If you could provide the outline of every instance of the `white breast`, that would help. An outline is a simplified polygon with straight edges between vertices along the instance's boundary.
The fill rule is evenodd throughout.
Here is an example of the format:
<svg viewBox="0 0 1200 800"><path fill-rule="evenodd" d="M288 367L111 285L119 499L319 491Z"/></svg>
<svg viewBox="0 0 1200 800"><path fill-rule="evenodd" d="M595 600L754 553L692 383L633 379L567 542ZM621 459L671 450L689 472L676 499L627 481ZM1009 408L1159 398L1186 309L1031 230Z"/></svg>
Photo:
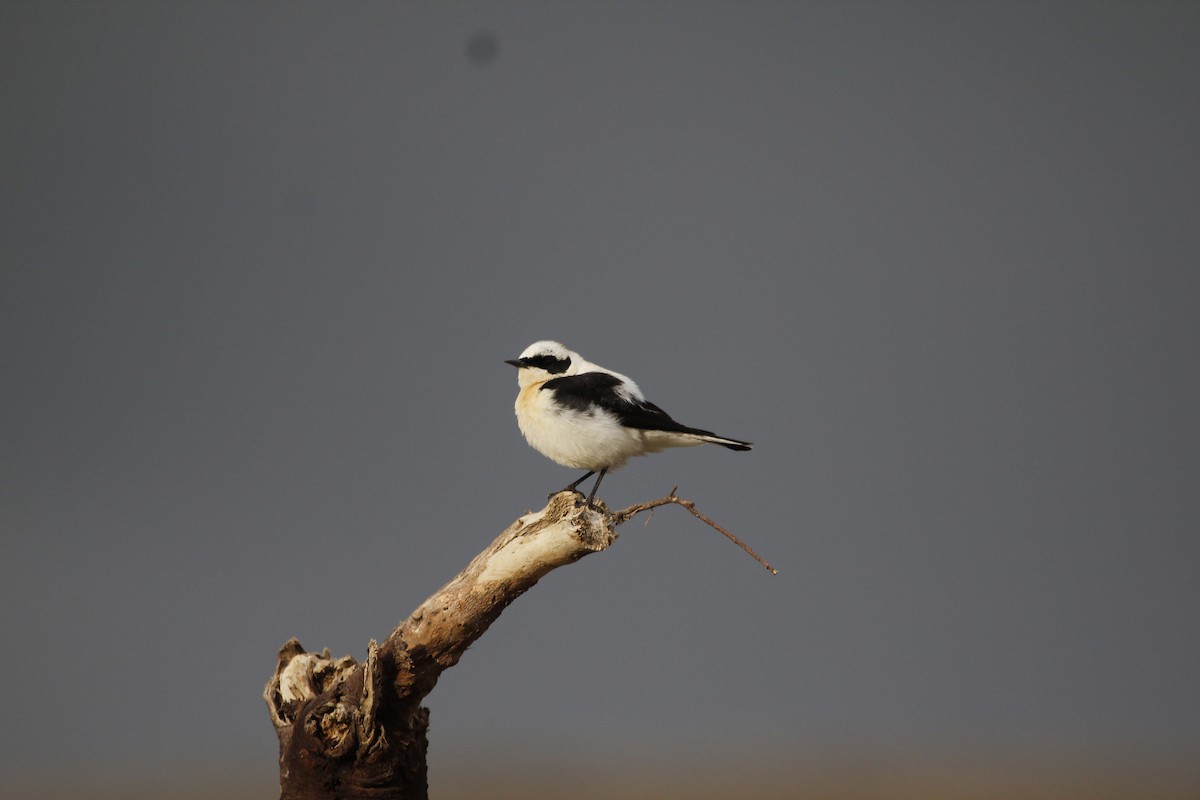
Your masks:
<svg viewBox="0 0 1200 800"><path fill-rule="evenodd" d="M625 428L613 415L597 408L585 412L554 406L551 392L541 390L544 382L525 386L518 395L515 406L520 430L533 448L557 463L572 468L597 471L604 468L613 469L621 466L632 456L644 454L648 450L642 432Z"/></svg>

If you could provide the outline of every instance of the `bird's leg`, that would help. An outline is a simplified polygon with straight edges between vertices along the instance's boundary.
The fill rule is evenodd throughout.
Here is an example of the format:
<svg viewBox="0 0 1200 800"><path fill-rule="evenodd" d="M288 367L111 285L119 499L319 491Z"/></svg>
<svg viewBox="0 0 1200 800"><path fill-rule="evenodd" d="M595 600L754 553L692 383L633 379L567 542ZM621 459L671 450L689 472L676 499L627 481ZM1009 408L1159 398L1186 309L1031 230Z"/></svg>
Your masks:
<svg viewBox="0 0 1200 800"><path fill-rule="evenodd" d="M589 471L580 478L555 494L563 492L578 492L577 488L581 483L594 474L594 471Z"/></svg>
<svg viewBox="0 0 1200 800"><path fill-rule="evenodd" d="M592 489L587 501L588 506L592 506L598 488L606 473L608 468L604 467L600 472Z"/></svg>

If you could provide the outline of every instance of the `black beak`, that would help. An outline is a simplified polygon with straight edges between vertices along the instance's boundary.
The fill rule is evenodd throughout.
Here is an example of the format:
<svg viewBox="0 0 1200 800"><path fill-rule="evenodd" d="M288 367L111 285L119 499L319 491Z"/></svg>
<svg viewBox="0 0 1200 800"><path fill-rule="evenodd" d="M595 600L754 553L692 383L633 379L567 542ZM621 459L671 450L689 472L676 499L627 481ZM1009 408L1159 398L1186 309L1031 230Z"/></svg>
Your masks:
<svg viewBox="0 0 1200 800"><path fill-rule="evenodd" d="M504 364L505 363L509 364L519 369L525 366L521 360L513 359L505 360Z"/></svg>

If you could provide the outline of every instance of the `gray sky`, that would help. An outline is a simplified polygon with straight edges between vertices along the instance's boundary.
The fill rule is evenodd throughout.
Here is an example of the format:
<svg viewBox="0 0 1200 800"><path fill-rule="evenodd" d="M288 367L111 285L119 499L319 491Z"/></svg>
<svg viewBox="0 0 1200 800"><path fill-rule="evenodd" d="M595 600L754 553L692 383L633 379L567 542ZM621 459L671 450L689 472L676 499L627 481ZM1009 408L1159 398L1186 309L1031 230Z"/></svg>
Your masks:
<svg viewBox="0 0 1200 800"><path fill-rule="evenodd" d="M624 527L616 548L551 575L507 612L432 693L432 779L502 741L531 766L581 745L616 754L646 745L748 755L863 743L884 753L995 746L1054 753L1200 752L1198 316L1200 7L1192 3L359 3L8 3L0 11L0 503L4 716L23 726L0 725L0 775L24 781L59 763L48 742L80 756L80 770L247 768L271 786L276 742L259 694L286 639L359 656L516 517L576 476L528 449L515 427L513 358L534 339L553 338L634 379L680 421L757 443L752 454L705 447L638 460L605 480L603 498L617 507L679 489L782 569L775 578L677 508ZM468 57L479 34L495 37L495 59Z"/></svg>

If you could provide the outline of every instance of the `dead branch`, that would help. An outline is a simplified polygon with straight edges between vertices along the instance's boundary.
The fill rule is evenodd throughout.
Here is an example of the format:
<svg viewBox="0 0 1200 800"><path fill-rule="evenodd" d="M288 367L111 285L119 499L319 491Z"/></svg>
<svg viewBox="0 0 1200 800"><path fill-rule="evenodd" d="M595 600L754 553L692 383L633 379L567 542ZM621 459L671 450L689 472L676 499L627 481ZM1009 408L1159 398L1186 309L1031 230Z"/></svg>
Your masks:
<svg viewBox="0 0 1200 800"><path fill-rule="evenodd" d="M617 539L616 527L642 511L668 504L679 504L742 547L769 570L776 571L728 531L698 512L691 501L676 497L673 490L668 496L610 514L602 502L589 507L578 493L562 492L551 497L546 507L517 519L448 583L428 598L379 645L371 641L365 663L348 656L333 660L328 651L309 653L293 638L279 652L275 673L265 688L264 697L280 743L281 800L320 800L370 798L377 800L425 800L428 794L426 764L429 711L420 705L446 669L456 664L468 647L482 635L507 606L550 571L610 546Z"/></svg>
<svg viewBox="0 0 1200 800"><path fill-rule="evenodd" d="M545 508L518 518L452 580L428 598L379 645L371 641L365 664L349 656L334 660L327 651L308 654L295 638L281 648L275 673L263 693L280 742L281 800L328 800L332 798L372 798L376 800L424 800L427 796L426 765L428 711L420 705L443 671L454 664L511 602L552 570L610 546L618 536L603 509L577 503L577 494L563 492L552 497Z"/></svg>

